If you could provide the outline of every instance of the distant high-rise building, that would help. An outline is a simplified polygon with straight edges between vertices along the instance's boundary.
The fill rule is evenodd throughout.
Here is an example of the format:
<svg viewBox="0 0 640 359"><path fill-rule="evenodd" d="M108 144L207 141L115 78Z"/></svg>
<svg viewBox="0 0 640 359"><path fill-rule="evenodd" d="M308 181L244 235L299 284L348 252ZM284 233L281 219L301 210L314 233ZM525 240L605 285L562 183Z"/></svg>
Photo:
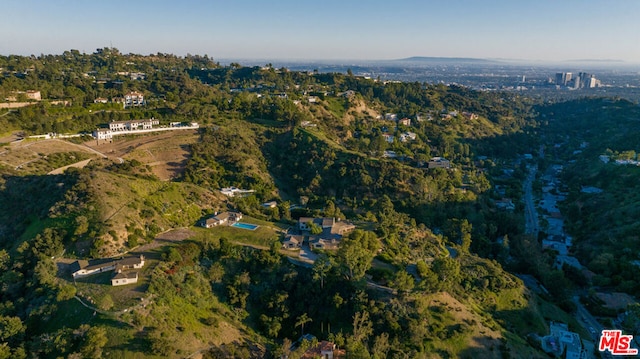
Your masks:
<svg viewBox="0 0 640 359"><path fill-rule="evenodd" d="M572 79L572 73L570 72L558 72L560 73L556 73L556 85L567 86Z"/></svg>
<svg viewBox="0 0 640 359"><path fill-rule="evenodd" d="M597 79L596 81L595 75L587 73L581 72L579 73L580 83L580 87L583 88L594 88L596 85Z"/></svg>
<svg viewBox="0 0 640 359"><path fill-rule="evenodd" d="M556 85L563 85L564 79L564 73L560 72L558 73L556 73L555 82Z"/></svg>
<svg viewBox="0 0 640 359"><path fill-rule="evenodd" d="M596 79L595 75L589 73L583 72L579 72L576 77L570 72L557 72L555 78L555 84L559 86L565 86L569 87L573 89L592 88L600 86L600 82Z"/></svg>
<svg viewBox="0 0 640 359"><path fill-rule="evenodd" d="M573 84L572 88L575 89L579 89L581 85L580 77L578 76L573 79Z"/></svg>

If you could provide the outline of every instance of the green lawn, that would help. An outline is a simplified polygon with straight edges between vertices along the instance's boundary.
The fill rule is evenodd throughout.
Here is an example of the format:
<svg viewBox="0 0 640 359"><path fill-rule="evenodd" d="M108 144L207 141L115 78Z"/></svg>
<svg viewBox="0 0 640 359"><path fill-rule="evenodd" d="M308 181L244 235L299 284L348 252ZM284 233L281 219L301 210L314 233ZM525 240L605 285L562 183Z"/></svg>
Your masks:
<svg viewBox="0 0 640 359"><path fill-rule="evenodd" d="M281 236L280 231L289 227L283 224L269 222L246 216L244 216L240 222L258 225L259 227L254 230L249 230L225 225L212 228L193 227L193 229L198 235L196 237L202 240L218 240L224 238L230 241L245 244L268 247L275 240L279 240Z"/></svg>

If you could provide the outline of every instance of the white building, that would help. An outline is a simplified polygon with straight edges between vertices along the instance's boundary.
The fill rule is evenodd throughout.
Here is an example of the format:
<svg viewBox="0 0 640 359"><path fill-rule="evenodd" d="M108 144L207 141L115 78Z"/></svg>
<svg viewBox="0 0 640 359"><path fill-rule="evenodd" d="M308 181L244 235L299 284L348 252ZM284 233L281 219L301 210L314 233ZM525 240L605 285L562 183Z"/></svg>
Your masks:
<svg viewBox="0 0 640 359"><path fill-rule="evenodd" d="M110 129L106 129L102 128L101 129L97 129L93 131L93 137L97 139L98 140L109 140L113 138L113 133Z"/></svg>
<svg viewBox="0 0 640 359"><path fill-rule="evenodd" d="M144 105L144 96L143 94L139 92L134 91L124 95L124 106L125 108L129 107L133 107L140 106Z"/></svg>
<svg viewBox="0 0 640 359"><path fill-rule="evenodd" d="M146 130L153 129L153 126L159 125L159 120L153 118L149 119L141 120L117 121L109 122L109 129L114 132L119 131L125 131Z"/></svg>
<svg viewBox="0 0 640 359"><path fill-rule="evenodd" d="M407 131L409 132L402 133L400 136L400 141L402 142L406 142L410 140L412 140L410 141L416 140L417 136L415 133L411 132Z"/></svg>
<svg viewBox="0 0 640 359"><path fill-rule="evenodd" d="M228 187L220 189L221 193L229 197L233 197L246 194L256 192L253 190L247 190L241 189L234 187Z"/></svg>

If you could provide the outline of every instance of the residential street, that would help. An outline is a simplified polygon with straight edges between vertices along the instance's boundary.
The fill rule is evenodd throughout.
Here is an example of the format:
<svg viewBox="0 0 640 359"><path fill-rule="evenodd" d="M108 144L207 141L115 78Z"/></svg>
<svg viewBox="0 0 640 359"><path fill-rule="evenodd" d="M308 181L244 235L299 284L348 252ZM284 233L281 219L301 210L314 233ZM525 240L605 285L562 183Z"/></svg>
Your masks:
<svg viewBox="0 0 640 359"><path fill-rule="evenodd" d="M537 166L529 167L529 174L524 184L525 218L525 234L532 234L536 239L538 234L539 229L538 218L536 209L533 197L532 189L532 185L537 173Z"/></svg>

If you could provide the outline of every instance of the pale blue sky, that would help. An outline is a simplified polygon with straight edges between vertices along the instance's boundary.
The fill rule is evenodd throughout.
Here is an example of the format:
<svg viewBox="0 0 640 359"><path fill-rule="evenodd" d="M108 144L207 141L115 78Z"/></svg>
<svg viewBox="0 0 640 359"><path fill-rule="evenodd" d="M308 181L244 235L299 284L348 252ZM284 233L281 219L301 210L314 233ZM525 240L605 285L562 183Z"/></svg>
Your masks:
<svg viewBox="0 0 640 359"><path fill-rule="evenodd" d="M252 59L393 59L417 56L496 58L554 61L578 59L613 59L640 64L640 1L632 0L421 0L341 0L299 0L265 1L243 0L124 1L62 0L3 0L0 9L0 54L58 54L70 49L91 53L97 48L113 46L125 53L147 54L161 52L178 54L207 54L215 59L241 58Z"/></svg>

